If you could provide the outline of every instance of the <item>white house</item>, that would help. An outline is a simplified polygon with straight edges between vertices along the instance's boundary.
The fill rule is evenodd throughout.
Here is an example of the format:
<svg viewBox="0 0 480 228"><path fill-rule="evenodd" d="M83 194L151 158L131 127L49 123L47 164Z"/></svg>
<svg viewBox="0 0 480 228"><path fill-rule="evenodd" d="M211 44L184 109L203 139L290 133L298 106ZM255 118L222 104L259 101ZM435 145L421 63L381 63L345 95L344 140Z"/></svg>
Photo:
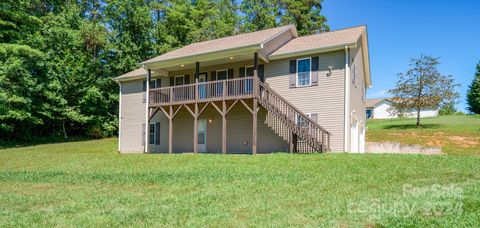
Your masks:
<svg viewBox="0 0 480 228"><path fill-rule="evenodd" d="M388 98L378 98L374 99L366 99L366 115L367 119L383 119L398 118L398 114L394 114L389 111L392 106L394 102ZM438 114L438 110L432 109L426 109L420 111L420 117L436 117ZM416 117L416 111L412 109L412 111L404 113L402 117L412 118Z"/></svg>

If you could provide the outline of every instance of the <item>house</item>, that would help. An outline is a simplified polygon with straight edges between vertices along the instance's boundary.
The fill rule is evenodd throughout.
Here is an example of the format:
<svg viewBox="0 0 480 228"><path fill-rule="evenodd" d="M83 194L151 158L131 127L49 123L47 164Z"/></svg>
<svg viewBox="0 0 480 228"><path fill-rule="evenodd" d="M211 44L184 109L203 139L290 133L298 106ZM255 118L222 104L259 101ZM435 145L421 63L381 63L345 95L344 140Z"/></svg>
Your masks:
<svg viewBox="0 0 480 228"><path fill-rule="evenodd" d="M362 26L307 36L299 37L294 25L280 27L191 44L140 63L142 67L115 78L120 86L119 131L119 151L123 153L143 152L148 153L265 153L285 151L301 153L335 151L364 152L365 130L365 91L371 84L366 26Z"/></svg>
<svg viewBox="0 0 480 228"><path fill-rule="evenodd" d="M412 118L416 117L417 113L414 109L407 112L399 113L391 111L393 105L395 101L389 98L376 98L374 99L367 99L366 104L366 115L367 119L383 119L398 118L399 115L403 117ZM420 117L436 117L438 114L438 110L434 109L422 109L420 112Z"/></svg>

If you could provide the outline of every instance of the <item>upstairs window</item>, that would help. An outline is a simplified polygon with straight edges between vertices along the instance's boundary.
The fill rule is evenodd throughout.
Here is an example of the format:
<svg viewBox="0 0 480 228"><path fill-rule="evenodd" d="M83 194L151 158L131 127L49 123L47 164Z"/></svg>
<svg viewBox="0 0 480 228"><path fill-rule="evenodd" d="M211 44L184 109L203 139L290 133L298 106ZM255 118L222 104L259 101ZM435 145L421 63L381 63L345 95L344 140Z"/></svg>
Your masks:
<svg viewBox="0 0 480 228"><path fill-rule="evenodd" d="M311 84L311 58L306 58L302 59L298 59L297 62L297 80L296 78L297 87L308 86L312 85Z"/></svg>

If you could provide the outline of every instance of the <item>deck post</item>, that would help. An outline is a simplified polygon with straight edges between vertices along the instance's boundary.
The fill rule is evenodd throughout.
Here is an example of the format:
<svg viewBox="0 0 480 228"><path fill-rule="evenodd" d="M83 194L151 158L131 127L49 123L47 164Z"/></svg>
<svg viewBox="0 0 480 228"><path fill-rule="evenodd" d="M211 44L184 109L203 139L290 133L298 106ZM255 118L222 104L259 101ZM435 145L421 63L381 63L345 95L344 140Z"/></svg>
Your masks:
<svg viewBox="0 0 480 228"><path fill-rule="evenodd" d="M197 152L198 154L198 111L199 113L198 107L198 103L195 103L194 112L194 130L193 137L194 135L193 145L195 155Z"/></svg>
<svg viewBox="0 0 480 228"><path fill-rule="evenodd" d="M227 101L223 100L222 109L222 153L225 154L228 152L226 150L227 146L226 142L227 138L227 128L226 113L227 115L226 106L226 102Z"/></svg>
<svg viewBox="0 0 480 228"><path fill-rule="evenodd" d="M170 105L169 116L169 133L168 146L168 150L171 155L173 152L173 115L173 107L174 106Z"/></svg>
<svg viewBox="0 0 480 228"><path fill-rule="evenodd" d="M257 151L257 113L258 109L257 106L258 106L256 98L253 98L253 109L252 116L253 114L252 123L252 154L255 155L256 155ZM256 80L255 78L254 81Z"/></svg>
<svg viewBox="0 0 480 228"><path fill-rule="evenodd" d="M148 153L149 139L149 129L150 131L149 123L150 115L149 111L150 111L149 105L149 101L150 101L149 95L151 76L151 71L149 68L147 71L147 76L145 96L146 96L145 102L146 106L145 115L145 138L144 153Z"/></svg>

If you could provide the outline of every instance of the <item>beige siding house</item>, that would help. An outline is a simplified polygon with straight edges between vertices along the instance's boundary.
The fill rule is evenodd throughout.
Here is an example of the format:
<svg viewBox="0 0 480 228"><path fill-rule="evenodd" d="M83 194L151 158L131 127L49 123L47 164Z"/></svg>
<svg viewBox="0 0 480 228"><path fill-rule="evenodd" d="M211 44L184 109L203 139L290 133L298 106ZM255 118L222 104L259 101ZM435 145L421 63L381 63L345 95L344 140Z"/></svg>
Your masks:
<svg viewBox="0 0 480 228"><path fill-rule="evenodd" d="M365 137L365 92L371 85L366 27L362 26L308 36L298 37L295 26L290 25L192 44L143 62L140 68L115 78L120 85L119 132L119 151L123 153L261 153L282 152L305 153L334 151L363 152Z"/></svg>

